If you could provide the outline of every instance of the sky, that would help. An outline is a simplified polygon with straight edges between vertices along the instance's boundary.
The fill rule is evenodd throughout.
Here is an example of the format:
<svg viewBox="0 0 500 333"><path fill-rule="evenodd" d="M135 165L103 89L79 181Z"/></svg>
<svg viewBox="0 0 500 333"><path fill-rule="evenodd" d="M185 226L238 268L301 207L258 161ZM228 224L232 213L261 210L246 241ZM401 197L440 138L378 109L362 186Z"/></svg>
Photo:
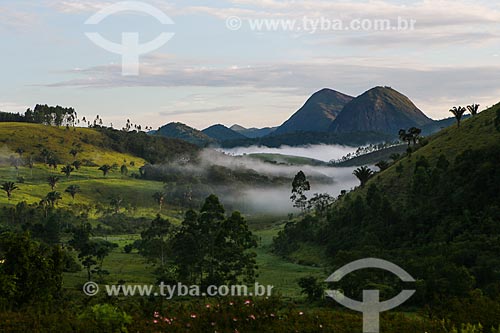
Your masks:
<svg viewBox="0 0 500 333"><path fill-rule="evenodd" d="M168 25L147 13L132 11L115 13L92 25L86 23L94 14L120 2L108 0L0 0L0 39L2 43L0 55L0 111L22 112L36 104L71 106L80 114L92 118L99 114L107 124L122 126L128 117L134 123L155 128L175 120L200 129L219 123L230 126L236 123L246 127L279 126L298 109L312 93L327 87L356 97L374 86L390 86L408 96L422 110L435 120L451 116L448 111L452 106L479 103L485 108L500 101L500 3L496 1L446 0L423 0L413 1L391 0L356 1L348 0L223 0L211 1L191 0L173 1L149 0L139 2L156 9L171 20ZM97 33L109 42L122 43L122 33L138 33L140 44L148 43L164 33L174 34L164 45L140 56L138 75L123 75L122 55L107 51L89 39L85 33ZM380 27L382 20L391 24Z"/></svg>

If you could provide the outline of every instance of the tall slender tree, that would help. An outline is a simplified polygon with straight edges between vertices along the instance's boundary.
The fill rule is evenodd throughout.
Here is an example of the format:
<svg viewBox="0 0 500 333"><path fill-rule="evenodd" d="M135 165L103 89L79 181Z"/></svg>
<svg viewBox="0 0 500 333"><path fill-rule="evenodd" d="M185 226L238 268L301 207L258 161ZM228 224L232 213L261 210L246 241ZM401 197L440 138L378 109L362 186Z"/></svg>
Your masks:
<svg viewBox="0 0 500 333"><path fill-rule="evenodd" d="M53 192L55 188L56 186L57 188L57 183L59 182L60 178L56 176L49 176L47 179L48 183L52 190Z"/></svg>
<svg viewBox="0 0 500 333"><path fill-rule="evenodd" d="M455 117L457 122L457 126L459 129L463 115L466 111L466 108L461 106L457 106L459 107L453 107L450 111Z"/></svg>
<svg viewBox="0 0 500 333"><path fill-rule="evenodd" d="M475 116L478 114L480 105L478 104L471 104L473 105L468 105L467 108L472 116L474 117Z"/></svg>
<svg viewBox="0 0 500 333"><path fill-rule="evenodd" d="M12 194L12 192L17 189L18 189L14 182L6 182L2 184L1 189L6 192L7 196L10 201Z"/></svg>

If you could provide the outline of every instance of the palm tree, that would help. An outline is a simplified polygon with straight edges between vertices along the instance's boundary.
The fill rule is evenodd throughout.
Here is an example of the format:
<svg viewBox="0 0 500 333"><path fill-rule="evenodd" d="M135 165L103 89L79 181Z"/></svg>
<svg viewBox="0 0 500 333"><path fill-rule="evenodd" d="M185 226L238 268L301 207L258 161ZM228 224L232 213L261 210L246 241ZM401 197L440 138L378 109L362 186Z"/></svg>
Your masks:
<svg viewBox="0 0 500 333"><path fill-rule="evenodd" d="M56 191L51 191L53 192L50 192L46 195L45 200L47 202L53 207L57 204L57 201L62 199L61 193L60 193Z"/></svg>
<svg viewBox="0 0 500 333"><path fill-rule="evenodd" d="M75 149L71 149L69 153L69 154L73 156L73 158L77 158L76 157L79 152L79 151Z"/></svg>
<svg viewBox="0 0 500 333"><path fill-rule="evenodd" d="M473 117L477 115L479 110L480 105L478 104L474 104L467 106L467 108Z"/></svg>
<svg viewBox="0 0 500 333"><path fill-rule="evenodd" d="M8 200L12 199L11 198L12 192L18 188L15 184L14 182L6 182L2 184L1 189L6 192L7 196L8 196Z"/></svg>
<svg viewBox="0 0 500 333"><path fill-rule="evenodd" d="M57 169L58 165L58 162L56 158L52 157L48 159L48 165L49 167L53 167L54 170Z"/></svg>
<svg viewBox="0 0 500 333"><path fill-rule="evenodd" d="M163 192L157 192L153 194L154 201L155 200L159 206L159 209L161 212L162 208L166 194Z"/></svg>
<svg viewBox="0 0 500 333"><path fill-rule="evenodd" d="M366 184L369 179L373 176L374 172L369 168L365 166L363 166L358 168L352 173L359 179L359 180L361 184L359 185L362 187Z"/></svg>
<svg viewBox="0 0 500 333"><path fill-rule="evenodd" d="M55 188L56 187L58 182L59 182L60 178L56 176L49 176L47 179L48 182L53 192Z"/></svg>
<svg viewBox="0 0 500 333"><path fill-rule="evenodd" d="M74 166L76 170L79 170L80 166L81 168L82 162L78 160L75 160L72 164L72 166Z"/></svg>
<svg viewBox="0 0 500 333"><path fill-rule="evenodd" d="M110 201L110 205L113 206L115 213L118 214L121 207L123 200L120 196L116 196L118 197L112 197Z"/></svg>
<svg viewBox="0 0 500 333"><path fill-rule="evenodd" d="M389 168L390 164L388 162L381 160L383 161L381 161L374 165L380 169L380 171L383 171Z"/></svg>
<svg viewBox="0 0 500 333"><path fill-rule="evenodd" d="M75 195L80 192L81 192L80 187L79 185L69 185L65 190L65 192L70 194L73 200L75 199Z"/></svg>
<svg viewBox="0 0 500 333"><path fill-rule="evenodd" d="M71 174L75 169L70 165L69 164L61 168L61 172L65 174L67 178L69 178Z"/></svg>
<svg viewBox="0 0 500 333"><path fill-rule="evenodd" d="M98 169L98 170L102 171L104 176L105 178L109 172L112 168L110 165L106 164L102 166Z"/></svg>
<svg viewBox="0 0 500 333"><path fill-rule="evenodd" d="M457 121L457 126L459 129L463 115L466 111L466 108L464 107L460 106L458 107L453 107L450 111L455 117Z"/></svg>

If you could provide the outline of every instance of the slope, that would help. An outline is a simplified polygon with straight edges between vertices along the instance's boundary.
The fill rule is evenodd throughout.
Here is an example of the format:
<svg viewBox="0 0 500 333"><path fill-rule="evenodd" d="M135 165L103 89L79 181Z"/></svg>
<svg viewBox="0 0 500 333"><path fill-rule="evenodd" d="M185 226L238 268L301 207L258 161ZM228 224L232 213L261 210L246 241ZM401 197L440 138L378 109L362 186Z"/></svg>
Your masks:
<svg viewBox="0 0 500 333"><path fill-rule="evenodd" d="M205 129L202 132L213 139L219 141L235 140L242 139L246 139L247 137L225 126L220 124L216 124Z"/></svg>
<svg viewBox="0 0 500 333"><path fill-rule="evenodd" d="M323 89L312 95L301 108L284 123L275 130L271 135L277 135L298 132L320 132L327 131L332 122L342 110L347 103L351 101L353 97L341 93L330 89Z"/></svg>
<svg viewBox="0 0 500 333"><path fill-rule="evenodd" d="M329 130L336 133L342 133L372 131L393 134L397 133L401 128L420 127L434 122L429 118L412 103L410 99L393 89L388 87L375 87L348 103L330 126Z"/></svg>

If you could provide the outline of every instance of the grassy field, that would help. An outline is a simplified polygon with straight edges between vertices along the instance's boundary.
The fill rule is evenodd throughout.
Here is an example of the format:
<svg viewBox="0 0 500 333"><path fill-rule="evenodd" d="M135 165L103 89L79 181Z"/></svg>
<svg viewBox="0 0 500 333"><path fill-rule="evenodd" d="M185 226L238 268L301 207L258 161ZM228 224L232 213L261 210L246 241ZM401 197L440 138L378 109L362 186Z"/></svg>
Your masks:
<svg viewBox="0 0 500 333"><path fill-rule="evenodd" d="M271 253L271 244L273 238L282 226L277 225L271 229L266 229L254 230L255 235L259 238L259 246L255 251L257 254L258 273L257 282L263 285L274 285L273 293L278 293L285 297L295 299L304 297L302 296L297 281L302 277L312 275L325 278L329 275L320 268L292 263ZM151 284L155 282L155 278L153 274L154 267L135 251L128 254L124 252L123 247L131 243L140 238L140 235L118 235L108 236L106 239L118 245L104 261L103 268L109 272L108 283L117 283L121 281L132 284ZM64 284L65 288L76 289L87 281L86 272L83 270L76 273L64 273Z"/></svg>
<svg viewBox="0 0 500 333"><path fill-rule="evenodd" d="M34 124L0 123L0 182L13 181L19 188L12 193L12 198L8 199L6 193L0 192L0 206L13 206L21 202L38 203L52 190L46 179L50 176L56 176L60 178L55 190L61 193L62 198L56 205L60 208L74 208L89 214L90 222L96 224L98 218L102 218L102 210L111 208L110 202L112 197L119 197L123 199L122 207L120 211L128 216L152 219L158 212L158 207L152 196L155 192L163 190L164 186L162 182L141 180L129 176L133 173L139 173L139 169L146 161L131 155L120 153L106 149L106 138L95 130L83 128L69 129ZM329 275L313 265L318 254L312 249L304 249L294 261L311 263L311 265L301 265L287 261L271 253L272 240L282 228L286 218L273 216L252 216L249 221L249 225L259 239L259 245L256 250L259 269L257 281L261 284L275 285L274 291L284 296L293 298L302 297L297 282L299 278L309 275L325 276ZM111 273L107 279L111 283L122 281L129 283L154 283L153 267L135 251L128 254L124 252L123 247L141 237L138 234L108 236L106 239L118 245L104 261L103 268ZM39 160L42 149L48 149L59 157L60 163L56 169L50 168L44 163L36 162L31 170L24 164L17 168L9 163L12 156L25 160L30 156L34 156ZM61 172L61 167L68 163L72 163L75 159L69 152L74 148L79 150L76 159L93 163L97 166L83 166L68 177ZM64 273L64 284L66 288L77 288L87 280L85 270L75 273ZM274 155L261 157L272 160L276 158L283 159L283 163L302 164L315 164L320 161L295 157ZM175 223L179 223L182 217L182 211L177 207L170 207L167 202L161 214ZM81 190L74 199L64 190L71 185L78 185ZM103 164L118 165L105 177L98 167ZM122 175L118 167L127 163L129 175Z"/></svg>

